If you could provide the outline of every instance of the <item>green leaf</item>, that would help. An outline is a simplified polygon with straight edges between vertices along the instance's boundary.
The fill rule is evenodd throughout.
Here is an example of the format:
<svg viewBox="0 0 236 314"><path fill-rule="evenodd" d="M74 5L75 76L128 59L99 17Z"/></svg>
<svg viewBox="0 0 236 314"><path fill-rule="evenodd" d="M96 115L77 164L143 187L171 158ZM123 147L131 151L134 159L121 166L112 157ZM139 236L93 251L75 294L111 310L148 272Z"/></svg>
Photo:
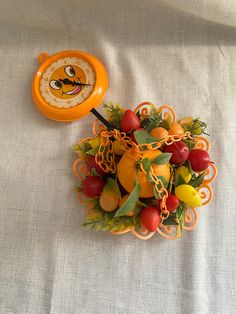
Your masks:
<svg viewBox="0 0 236 314"><path fill-rule="evenodd" d="M184 162L184 166L188 168L191 173L192 176L195 176L195 174L193 170L192 169L191 164L189 160L186 160L185 164Z"/></svg>
<svg viewBox="0 0 236 314"><path fill-rule="evenodd" d="M159 141L155 138L150 136L150 135L147 131L143 130L138 130L134 132L134 135L136 140L138 144L146 144L155 142Z"/></svg>
<svg viewBox="0 0 236 314"><path fill-rule="evenodd" d="M161 111L155 110L157 109L152 108L150 111L149 116L147 118L143 119L141 123L144 128L149 132L150 131L154 128L159 126L159 125L162 120L162 115Z"/></svg>
<svg viewBox="0 0 236 314"><path fill-rule="evenodd" d="M171 153L162 153L160 154L155 158L150 162L158 165L163 165L167 163L167 161L168 163L172 155Z"/></svg>
<svg viewBox="0 0 236 314"><path fill-rule="evenodd" d="M136 204L137 206L144 207L148 207L148 205L138 200Z"/></svg>
<svg viewBox="0 0 236 314"><path fill-rule="evenodd" d="M78 145L74 145L71 147L74 152L75 150L75 152L79 150L79 145L77 144Z"/></svg>
<svg viewBox="0 0 236 314"><path fill-rule="evenodd" d="M87 152L86 150L86 154L87 154L91 155L96 156L97 152L98 154L99 147L96 147L96 148L88 150Z"/></svg>
<svg viewBox="0 0 236 314"><path fill-rule="evenodd" d="M115 106L112 102L108 104L104 104L103 107L105 108L107 116L108 116L108 120L112 126L116 127L118 130L120 127L120 122L124 113L124 110L118 105L120 104L115 104Z"/></svg>
<svg viewBox="0 0 236 314"><path fill-rule="evenodd" d="M143 167L147 174L147 178L150 183L152 180L150 174L150 166L151 168L150 159L148 158L144 158L141 162L143 166Z"/></svg>
<svg viewBox="0 0 236 314"><path fill-rule="evenodd" d="M135 185L133 190L126 201L121 208L119 208L116 212L115 217L117 217L125 215L132 210L133 210L136 205L137 201L138 201L141 188L140 184L137 182L135 182Z"/></svg>
<svg viewBox="0 0 236 314"><path fill-rule="evenodd" d="M183 178L180 174L178 174L174 184L175 188L176 187L183 184L186 184L185 180Z"/></svg>
<svg viewBox="0 0 236 314"><path fill-rule="evenodd" d="M185 216L184 203L182 202L181 201L177 209L176 210L176 216L179 227L179 231L181 236L182 236L182 232L184 224L184 214Z"/></svg>
<svg viewBox="0 0 236 314"><path fill-rule="evenodd" d="M206 175L204 171L203 173L202 173L198 176L190 181L188 184L195 188L200 186L204 180L205 175Z"/></svg>
<svg viewBox="0 0 236 314"><path fill-rule="evenodd" d="M188 147L190 151L195 147L196 143L196 142L189 140L184 140L184 143L187 144Z"/></svg>
<svg viewBox="0 0 236 314"><path fill-rule="evenodd" d="M173 184L174 184L174 174L175 176L174 172L175 172L173 165L170 164L170 168L171 172L169 183L169 188L168 189L169 193L171 193Z"/></svg>
<svg viewBox="0 0 236 314"><path fill-rule="evenodd" d="M88 222L83 223L83 226L86 227L90 225L100 223L98 222L103 222L103 220L91 220Z"/></svg>
<svg viewBox="0 0 236 314"><path fill-rule="evenodd" d="M103 216L96 219L91 219L82 225L87 228L94 229L97 231L101 230L102 231L122 231L129 227L133 227L135 228L139 226L140 225L139 216L127 217L129 216L115 217L114 218L114 214L109 214L107 213L103 215Z"/></svg>
<svg viewBox="0 0 236 314"><path fill-rule="evenodd" d="M85 152L89 151L91 149L91 145L87 142L85 142L77 145L79 149Z"/></svg>
<svg viewBox="0 0 236 314"><path fill-rule="evenodd" d="M167 130L169 130L171 126L172 121L171 120L171 116L168 116L167 118L161 121L158 125L158 127L162 127L166 129Z"/></svg>
<svg viewBox="0 0 236 314"><path fill-rule="evenodd" d="M165 225L178 225L178 222L176 220L176 214L172 214L168 216L168 218L163 220L162 224Z"/></svg>
<svg viewBox="0 0 236 314"><path fill-rule="evenodd" d="M99 176L95 168L92 168L91 173L92 176Z"/></svg>
<svg viewBox="0 0 236 314"><path fill-rule="evenodd" d="M168 183L165 178L166 177L161 176L157 176L158 179L161 180L165 189L168 187ZM160 198L158 192L156 190L155 186L153 186L154 194L155 198L158 200ZM161 186L161 185L160 182L158 187L160 190Z"/></svg>
<svg viewBox="0 0 236 314"><path fill-rule="evenodd" d="M157 176L157 178L161 180L165 188L169 187L168 186L168 183L165 178L164 176Z"/></svg>
<svg viewBox="0 0 236 314"><path fill-rule="evenodd" d="M205 133L206 127L207 129L207 124L204 122L200 120L198 119L200 118L197 118L193 120L193 125L192 123L190 130L188 131L190 131L192 135L201 135L203 133L207 135L209 134Z"/></svg>

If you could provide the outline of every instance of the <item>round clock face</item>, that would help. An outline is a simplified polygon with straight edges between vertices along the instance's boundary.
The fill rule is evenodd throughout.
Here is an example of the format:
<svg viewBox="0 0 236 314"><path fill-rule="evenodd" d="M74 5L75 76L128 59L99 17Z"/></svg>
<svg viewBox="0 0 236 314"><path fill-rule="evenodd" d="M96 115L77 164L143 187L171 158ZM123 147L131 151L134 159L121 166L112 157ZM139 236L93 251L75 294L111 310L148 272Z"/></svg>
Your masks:
<svg viewBox="0 0 236 314"><path fill-rule="evenodd" d="M67 122L77 120L90 113L91 110L99 106L103 99L107 90L108 80L106 69L99 59L92 55L86 52L74 50L66 50L50 55L45 52L41 53L38 57L40 65L34 77L32 85L32 95L33 101L40 112L48 118L56 121Z"/></svg>
<svg viewBox="0 0 236 314"><path fill-rule="evenodd" d="M78 57L65 57L59 59L48 66L45 70L41 77L40 84L40 92L45 101L50 105L56 108L69 108L74 107L82 103L90 96L93 91L95 83L96 77L94 70L90 64L84 60Z"/></svg>

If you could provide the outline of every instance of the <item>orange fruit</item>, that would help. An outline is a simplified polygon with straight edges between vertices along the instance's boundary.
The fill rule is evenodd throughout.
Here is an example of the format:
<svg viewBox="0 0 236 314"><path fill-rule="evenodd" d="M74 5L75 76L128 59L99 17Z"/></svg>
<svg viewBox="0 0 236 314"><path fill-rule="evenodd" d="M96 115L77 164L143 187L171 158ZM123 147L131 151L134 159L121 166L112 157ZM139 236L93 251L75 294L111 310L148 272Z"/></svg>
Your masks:
<svg viewBox="0 0 236 314"><path fill-rule="evenodd" d="M122 156L119 162L117 169L117 173L119 180L121 184L127 192L131 193L134 187L136 176L136 165L137 157L131 158L127 152ZM140 197L145 198L154 197L153 184L148 181L146 174L139 169L137 176L137 180L141 186ZM161 165L151 164L155 175L159 176L163 176L168 183L170 179L170 167L169 163L165 164L166 165ZM143 153L143 158L148 158L151 160L157 157L162 152L158 150L150 150Z"/></svg>
<svg viewBox="0 0 236 314"><path fill-rule="evenodd" d="M169 130L169 135L179 135L184 134L184 130L179 123L173 123L170 129Z"/></svg>
<svg viewBox="0 0 236 314"><path fill-rule="evenodd" d="M179 123L182 127L184 125L188 125L192 124L193 120L194 119L190 116L188 117L186 117L180 120Z"/></svg>
<svg viewBox="0 0 236 314"><path fill-rule="evenodd" d="M165 128L159 127L155 127L157 128L153 128L150 132L150 135L155 138L160 139L158 140L165 139L167 136L168 138L169 133L168 132Z"/></svg>
<svg viewBox="0 0 236 314"><path fill-rule="evenodd" d="M99 198L99 203L103 210L110 212L114 210L118 207L119 199L113 195L109 195L108 193L102 192Z"/></svg>

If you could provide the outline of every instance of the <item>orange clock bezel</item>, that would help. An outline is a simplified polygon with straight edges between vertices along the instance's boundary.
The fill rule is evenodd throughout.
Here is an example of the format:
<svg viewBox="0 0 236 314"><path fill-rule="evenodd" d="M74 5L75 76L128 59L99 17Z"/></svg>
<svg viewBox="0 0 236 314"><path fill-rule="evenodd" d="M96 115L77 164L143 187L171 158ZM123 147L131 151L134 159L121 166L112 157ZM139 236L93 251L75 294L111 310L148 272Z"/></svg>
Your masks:
<svg viewBox="0 0 236 314"><path fill-rule="evenodd" d="M33 80L32 89L32 93L33 101L36 106L41 113L48 118L56 121L65 122L70 122L78 119L88 114L90 110L99 106L103 99L105 95L107 89L108 83L108 79L107 72L104 66L97 58L90 54L86 52L74 50L69 50L65 51L59 52L50 56L46 52L39 55L38 59L41 64L36 73ZM57 60L66 57L77 57L82 59L89 63L93 69L95 74L95 83L93 91L85 101L72 108L60 108L54 107L47 103L41 94L39 88L42 75L48 66Z"/></svg>

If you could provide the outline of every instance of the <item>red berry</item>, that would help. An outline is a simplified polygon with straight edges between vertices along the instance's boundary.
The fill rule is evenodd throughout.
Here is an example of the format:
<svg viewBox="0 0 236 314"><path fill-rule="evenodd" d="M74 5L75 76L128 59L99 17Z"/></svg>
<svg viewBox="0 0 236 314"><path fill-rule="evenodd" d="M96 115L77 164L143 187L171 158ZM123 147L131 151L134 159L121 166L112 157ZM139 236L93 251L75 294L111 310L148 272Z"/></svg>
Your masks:
<svg viewBox="0 0 236 314"><path fill-rule="evenodd" d="M177 141L179 142L174 142L174 143L170 145L166 145L164 151L167 153L172 153L172 155L170 159L170 162L176 164L180 164L184 163L187 159L189 154L189 149L187 145L182 141Z"/></svg>
<svg viewBox="0 0 236 314"><path fill-rule="evenodd" d="M190 153L188 157L188 159L191 165L193 171L198 172L200 172L206 170L209 166L210 161L210 157L208 153L204 150L200 149L193 149Z"/></svg>
<svg viewBox="0 0 236 314"><path fill-rule="evenodd" d="M89 176L91 177L87 177L83 182L83 191L86 197L93 198L98 196L101 194L104 187L106 183L106 181L100 177L96 176Z"/></svg>
<svg viewBox="0 0 236 314"><path fill-rule="evenodd" d="M136 130L140 128L141 124L140 120L139 119L135 113L131 110L127 109L129 110L126 110L121 120L120 126L122 131L127 133L128 132Z"/></svg>
<svg viewBox="0 0 236 314"><path fill-rule="evenodd" d="M166 200L166 204L167 208L169 211L170 212L172 212L176 210L179 205L179 201L177 197L175 195L171 194L169 194Z"/></svg>
<svg viewBox="0 0 236 314"><path fill-rule="evenodd" d="M160 215L158 209L155 207L147 207L143 209L140 215L140 219L141 225L147 229L148 231L153 232L156 230L160 223Z"/></svg>
<svg viewBox="0 0 236 314"><path fill-rule="evenodd" d="M105 173L101 167L100 168L99 164L97 164L95 160L95 156L90 155L90 157L89 155L86 162L86 166L89 171L90 171L94 168L98 174L102 176L102 175L106 174Z"/></svg>
<svg viewBox="0 0 236 314"><path fill-rule="evenodd" d="M170 193L167 198L166 201L166 206L169 212L174 212L177 208L179 206L179 202L178 198L174 195ZM161 206L162 199L158 199L159 207Z"/></svg>

